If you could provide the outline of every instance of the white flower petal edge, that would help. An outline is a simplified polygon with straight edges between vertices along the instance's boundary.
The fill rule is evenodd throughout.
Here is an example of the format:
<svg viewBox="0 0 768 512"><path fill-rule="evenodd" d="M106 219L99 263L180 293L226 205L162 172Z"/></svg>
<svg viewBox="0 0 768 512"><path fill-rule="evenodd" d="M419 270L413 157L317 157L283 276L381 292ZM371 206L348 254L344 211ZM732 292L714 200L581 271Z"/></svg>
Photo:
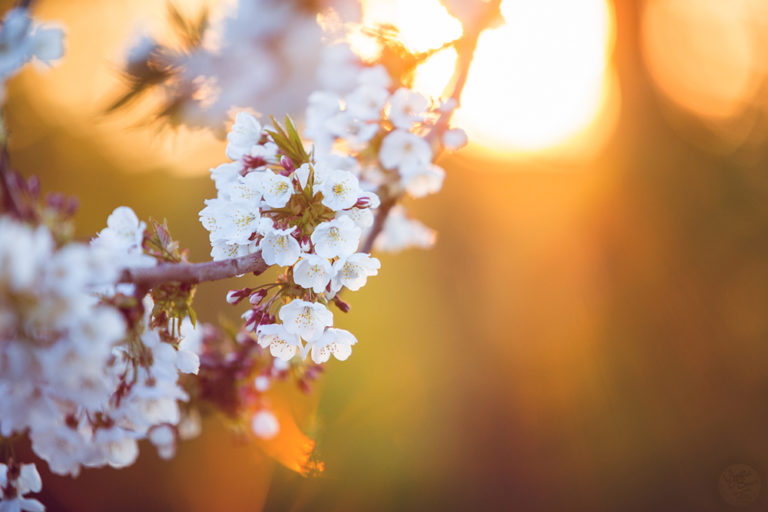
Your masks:
<svg viewBox="0 0 768 512"><path fill-rule="evenodd" d="M307 289L312 289L316 293L320 293L324 292L332 276L332 266L328 259L315 255L310 254L305 256L294 266L293 273L295 283Z"/></svg>
<svg viewBox="0 0 768 512"><path fill-rule="evenodd" d="M288 331L283 324L267 324L257 327L258 344L263 348L269 348L272 355L284 361L288 361L298 353L300 343L299 336Z"/></svg>
<svg viewBox="0 0 768 512"><path fill-rule="evenodd" d="M315 340L321 336L326 327L332 326L333 320L333 315L324 305L299 299L294 299L288 304L282 307L278 314L279 317L288 332L299 336L309 342Z"/></svg>
<svg viewBox="0 0 768 512"><path fill-rule="evenodd" d="M325 258L345 257L354 253L359 244L361 233L360 229L348 216L342 216L331 221L327 221L317 225L311 236L311 240L315 247L315 252L319 255Z"/></svg>
<svg viewBox="0 0 768 512"><path fill-rule="evenodd" d="M255 117L246 112L240 112L236 115L235 122L227 136L228 144L226 150L226 155L232 160L239 160L250 153L251 148L258 143L261 136L262 130L261 125Z"/></svg>
<svg viewBox="0 0 768 512"><path fill-rule="evenodd" d="M353 291L357 291L365 285L368 277L377 275L381 265L379 260L365 253L356 253L346 258L341 258L334 263L333 268L332 291L337 292L344 286Z"/></svg>
<svg viewBox="0 0 768 512"><path fill-rule="evenodd" d="M357 339L349 332L345 330L334 328L328 328L318 340L312 343L311 357L314 362L319 364L327 362L332 354L337 360L344 361L350 356L352 351L351 346L357 343Z"/></svg>

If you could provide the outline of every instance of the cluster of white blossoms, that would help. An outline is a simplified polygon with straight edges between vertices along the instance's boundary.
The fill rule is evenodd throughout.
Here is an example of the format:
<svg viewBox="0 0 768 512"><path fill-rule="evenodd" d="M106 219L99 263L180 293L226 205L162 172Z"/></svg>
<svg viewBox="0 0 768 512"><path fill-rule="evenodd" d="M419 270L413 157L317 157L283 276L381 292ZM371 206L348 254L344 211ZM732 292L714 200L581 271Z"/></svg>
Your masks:
<svg viewBox="0 0 768 512"><path fill-rule="evenodd" d="M192 126L204 126L222 130L232 108L253 108L297 114L304 108L308 94L318 86L313 77L321 57L323 32L317 21L318 13L332 10L340 20L354 21L360 18L358 2L351 0L322 0L310 3L299 0L238 0L227 5L229 10L221 20L207 25L195 46L179 51L162 45L146 34L142 34L128 52L125 70L140 80L144 74L159 70L170 71L162 82L167 104L175 107L164 111L177 113L179 122Z"/></svg>
<svg viewBox="0 0 768 512"><path fill-rule="evenodd" d="M320 158L353 158L361 180L384 191L391 197L398 197L404 193L416 199L439 192L445 176L444 170L433 163L438 148L458 149L466 144L466 136L462 129L451 129L435 133L438 118L456 108L456 102L452 100L440 103L432 101L417 91L395 84L383 65L367 66L353 54L346 44L328 48L342 59L354 79L345 91L340 80L333 89L314 92L310 97L306 114L307 126L304 134L314 141L316 151ZM395 219L387 221L377 243L379 250L399 250L409 247L429 247L434 240L434 233L417 221L408 218L401 207Z"/></svg>
<svg viewBox="0 0 768 512"><path fill-rule="evenodd" d="M177 348L161 340L158 331L147 328L148 317L131 329L121 311L103 293L115 295L115 285L124 261L148 265L134 249L140 247L144 228L130 209L118 209L110 218L108 226L93 244L70 243L60 246L45 226L34 226L7 216L0 216L0 397L0 438L26 432L33 450L55 473L77 475L81 466L96 467L108 465L118 468L133 464L138 454L138 440L148 437L166 458L174 452L176 432L195 430L176 428L182 419L178 401L188 399L178 383L179 373L197 373L200 336L188 323L182 324L182 339ZM0 511L31 503L22 494L40 487L29 486L22 474L21 480L7 480L12 486L0 486Z"/></svg>
<svg viewBox="0 0 768 512"><path fill-rule="evenodd" d="M257 333L259 344L268 349L274 357L289 360L298 354L305 358L310 351L313 362L324 363L333 355L342 361L348 357L356 340L351 333L333 327L333 316L326 306L345 287L354 292L365 285L368 277L377 274L380 262L366 253L357 252L363 231L372 223L371 209L380 205L377 195L362 188L355 173L345 168L351 163L332 159L312 159L300 148L307 161L295 163L282 152L273 132L265 131L253 116L240 112L228 137L227 155L232 161L211 170L218 194L215 199L206 200L206 206L200 213L201 222L210 233L213 259L223 259L260 251L265 263L285 268L285 281L271 286L277 293L266 303L266 288L240 290L231 293L227 300L234 303L248 296L254 308L245 314L246 326ZM271 308L288 301L278 309L277 318L271 316Z"/></svg>
<svg viewBox="0 0 768 512"><path fill-rule="evenodd" d="M12 76L25 64L33 60L45 65L49 65L62 57L64 52L63 45L64 33L62 29L56 26L40 24L33 21L25 8L13 8L6 13L0 27L0 84L4 84L6 80ZM4 88L0 88L0 98L1 100Z"/></svg>

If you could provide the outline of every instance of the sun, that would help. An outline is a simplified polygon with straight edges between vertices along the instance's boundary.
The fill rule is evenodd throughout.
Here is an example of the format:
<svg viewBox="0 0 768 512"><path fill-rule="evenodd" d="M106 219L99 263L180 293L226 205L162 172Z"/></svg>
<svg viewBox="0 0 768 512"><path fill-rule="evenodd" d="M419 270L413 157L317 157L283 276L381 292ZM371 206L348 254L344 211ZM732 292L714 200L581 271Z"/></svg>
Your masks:
<svg viewBox="0 0 768 512"><path fill-rule="evenodd" d="M615 31L613 13L607 0L504 0L501 9L506 23L499 28L486 31L480 38L460 108L455 117L456 124L466 129L475 144L494 151L508 153L531 153L566 145L575 140L584 143L584 134L596 124L615 90L615 74L609 66ZM417 50L436 47L461 35L461 25L435 0L369 0L365 3L366 23L389 22L398 27L406 44ZM418 70L415 86L431 96L439 96L453 69L456 54L452 50L436 55Z"/></svg>

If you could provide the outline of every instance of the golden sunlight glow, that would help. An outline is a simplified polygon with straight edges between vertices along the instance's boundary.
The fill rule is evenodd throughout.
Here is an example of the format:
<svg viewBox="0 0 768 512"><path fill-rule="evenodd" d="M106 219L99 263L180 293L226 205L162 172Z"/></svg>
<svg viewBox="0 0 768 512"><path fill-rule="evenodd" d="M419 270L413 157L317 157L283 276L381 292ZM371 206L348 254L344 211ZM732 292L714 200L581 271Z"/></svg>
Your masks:
<svg viewBox="0 0 768 512"><path fill-rule="evenodd" d="M642 30L643 56L656 85L666 96L680 106L701 116L712 120L728 118L739 115L759 92L766 57L765 42L759 36L765 32L761 22L768 12L764 2L753 0L735 0L724 2L717 0L654 0L647 3L643 11Z"/></svg>
<svg viewBox="0 0 768 512"><path fill-rule="evenodd" d="M614 30L613 13L606 0L504 0L501 9L506 22L502 27L488 31L481 36L464 94L461 108L456 114L456 124L466 129L475 144L500 152L532 152L573 143L583 144L593 137L583 137L602 119L606 105L617 102L608 96L617 94L615 73L609 66L609 56L613 46ZM419 50L435 47L460 35L460 26L436 0L404 0L398 1L368 0L365 5L366 23L388 22L398 26L407 45ZM455 59L455 51L439 53L422 66L416 78L416 87L429 95L439 96L451 75Z"/></svg>

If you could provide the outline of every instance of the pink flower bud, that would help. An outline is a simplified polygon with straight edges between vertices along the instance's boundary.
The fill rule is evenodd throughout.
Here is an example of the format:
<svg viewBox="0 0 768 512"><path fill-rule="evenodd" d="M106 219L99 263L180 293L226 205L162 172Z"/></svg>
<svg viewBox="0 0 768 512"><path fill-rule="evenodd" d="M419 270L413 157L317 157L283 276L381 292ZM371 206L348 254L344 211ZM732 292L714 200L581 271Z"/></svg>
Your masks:
<svg viewBox="0 0 768 512"><path fill-rule="evenodd" d="M249 288L242 288L244 289L231 290L227 293L226 297L226 301L230 304L238 304L244 298L250 294L252 290Z"/></svg>
<svg viewBox="0 0 768 512"><path fill-rule="evenodd" d="M249 302L254 305L259 304L267 295L267 291L264 289L260 289L250 294L249 301Z"/></svg>
<svg viewBox="0 0 768 512"><path fill-rule="evenodd" d="M294 171L295 170L295 166L291 159L289 158L285 155L284 154L281 158L280 162L284 169L289 172L289 173Z"/></svg>
<svg viewBox="0 0 768 512"><path fill-rule="evenodd" d="M267 165L267 161L263 157L259 156L254 156L248 155L243 158L243 160L245 167L246 175L248 170L258 168Z"/></svg>
<svg viewBox="0 0 768 512"><path fill-rule="evenodd" d="M337 296L335 297L334 298L334 302L337 307L343 312L345 313L349 312L351 308L350 304L342 300Z"/></svg>
<svg viewBox="0 0 768 512"><path fill-rule="evenodd" d="M36 198L39 196L40 190L40 179L36 176L31 176L27 181L26 187L28 192L31 197Z"/></svg>

